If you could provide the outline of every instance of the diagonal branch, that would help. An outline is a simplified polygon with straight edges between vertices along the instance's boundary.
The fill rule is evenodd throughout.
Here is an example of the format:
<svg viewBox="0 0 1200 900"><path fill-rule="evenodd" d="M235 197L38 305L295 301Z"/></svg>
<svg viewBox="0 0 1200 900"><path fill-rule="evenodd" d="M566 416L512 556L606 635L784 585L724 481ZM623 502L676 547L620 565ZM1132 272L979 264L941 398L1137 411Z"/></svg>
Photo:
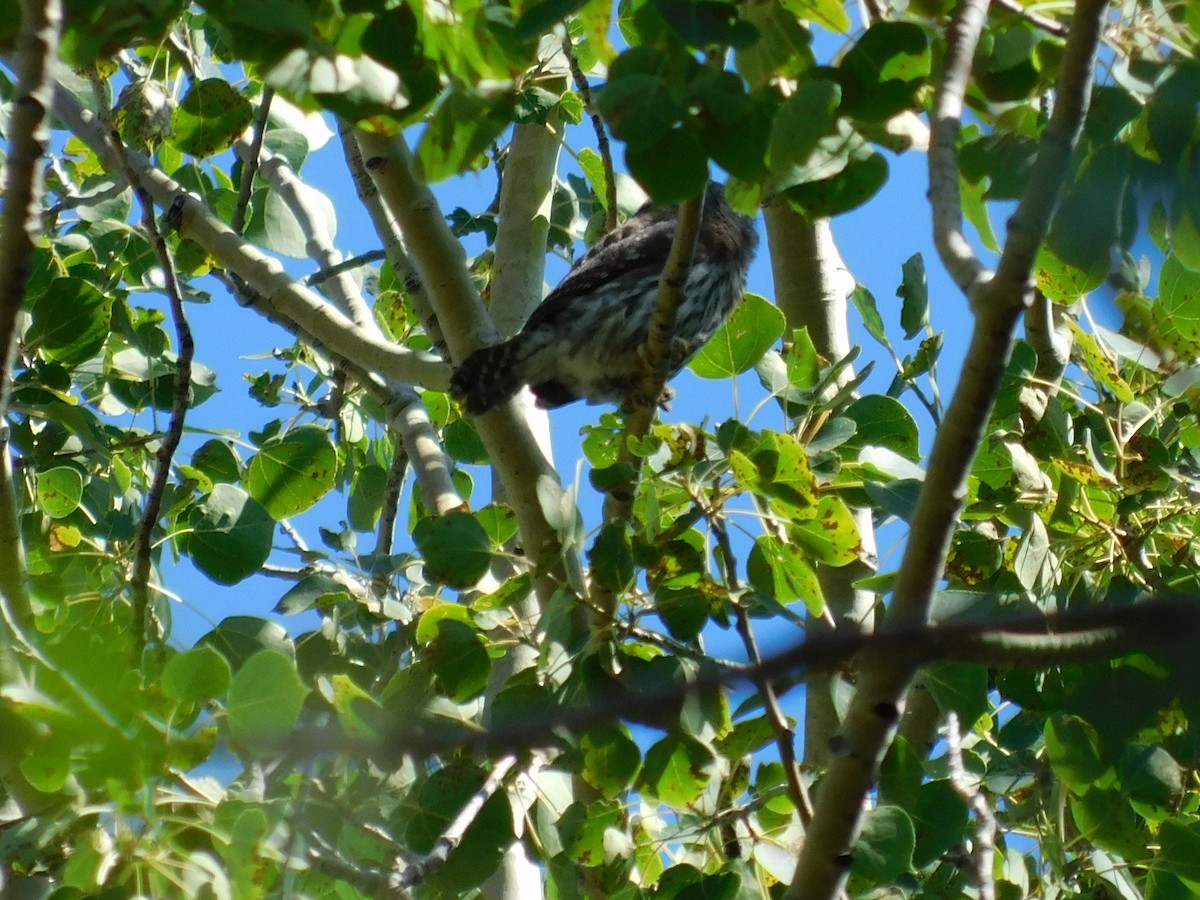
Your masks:
<svg viewBox="0 0 1200 900"><path fill-rule="evenodd" d="M1009 224L1007 241L995 277L990 278L974 258L951 256L951 272L969 296L977 318L964 369L934 443L898 577L886 628L900 628L926 622L934 590L941 578L966 489L966 478L983 437L1010 356L1015 325L1032 296L1031 271L1038 245L1043 238L1085 116L1107 0L1079 0L1059 73L1060 99L1042 138L1027 190ZM785 897L806 900L830 899L844 886L861 822L863 806L903 708L903 698L919 662L908 656L870 653L863 659L858 687L836 742L842 752L834 758L818 789L816 813L797 862L794 879ZM942 97L961 98L965 86L967 61L952 53L947 56L946 87L940 90ZM971 27L978 0L962 0L969 9L955 17L962 31ZM943 101L938 108L942 120L955 111ZM953 151L944 137L935 142L942 154Z"/></svg>
<svg viewBox="0 0 1200 900"><path fill-rule="evenodd" d="M151 163L144 154L129 149L127 154L131 170L158 206L168 211L169 219L182 236L197 241L221 267L233 273L264 300L270 316L281 325L290 322L319 341L329 351L396 380L440 390L448 388L449 370L434 354L414 351L391 343L357 326L323 299L288 276L281 264L241 238L237 233L218 219L205 205ZM121 170L103 125L68 92L60 89L55 96L53 112L114 171Z"/></svg>
<svg viewBox="0 0 1200 900"><path fill-rule="evenodd" d="M449 228L430 189L418 175L417 164L402 135L388 137L360 129L355 133L367 167L388 211L400 228L419 277L443 332L452 358L459 361L483 344L494 343L497 335L471 279L463 248ZM558 584L566 579L564 568L571 569L573 556L563 557L558 534L548 520L544 509L560 509L563 491L555 469L535 437L527 417L520 414L512 403L475 419L474 423L503 486L506 498L517 516L525 554L537 566L536 590L542 603L547 602Z"/></svg>
<svg viewBox="0 0 1200 900"><path fill-rule="evenodd" d="M657 401L661 397L669 371L671 348L678 311L699 236L703 203L702 196L680 204L677 224L671 247L660 278L653 312L648 326L647 339L642 359L643 368L641 382L634 396L635 400L626 417L623 442L618 464L627 466L630 473L628 480L613 487L605 497L603 514L606 522L629 518L642 460L632 452L631 445L648 433L657 411Z"/></svg>

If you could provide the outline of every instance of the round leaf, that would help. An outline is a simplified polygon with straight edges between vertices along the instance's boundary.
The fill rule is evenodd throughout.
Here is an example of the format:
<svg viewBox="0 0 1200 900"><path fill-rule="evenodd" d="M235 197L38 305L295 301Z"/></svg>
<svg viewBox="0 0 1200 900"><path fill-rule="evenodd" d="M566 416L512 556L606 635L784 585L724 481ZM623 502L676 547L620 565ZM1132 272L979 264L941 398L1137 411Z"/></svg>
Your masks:
<svg viewBox="0 0 1200 900"><path fill-rule="evenodd" d="M249 464L246 483L251 495L262 504L275 520L295 515L311 507L333 487L336 473L337 452L326 431L318 426L302 426L288 431L284 436L267 441Z"/></svg>
<svg viewBox="0 0 1200 900"><path fill-rule="evenodd" d="M211 78L194 83L172 115L172 123L175 133L173 142L180 151L200 157L207 157L229 148L250 124L253 118L253 107L229 83L221 79Z"/></svg>
<svg viewBox="0 0 1200 900"><path fill-rule="evenodd" d="M763 355L782 335L786 324L785 315L773 304L756 294L747 294L743 302L736 307L729 319L691 362L690 367L699 377L714 379L728 378L749 370L761 359Z"/></svg>
<svg viewBox="0 0 1200 900"><path fill-rule="evenodd" d="M69 466L60 466L37 473L36 490L39 505L51 518L63 518L71 514L78 508L83 492L84 478L77 469Z"/></svg>
<svg viewBox="0 0 1200 900"><path fill-rule="evenodd" d="M294 662L286 656L271 650L263 650L251 657L235 675L229 689L226 715L234 737L240 743L279 743L287 737L296 725L304 702L309 692L301 680Z"/></svg>
<svg viewBox="0 0 1200 900"><path fill-rule="evenodd" d="M424 559L425 567L434 578L452 587L463 589L472 586L486 572L491 561L491 543L486 531L472 514L456 510L439 517L428 517L420 521L414 530L413 537Z"/></svg>
<svg viewBox="0 0 1200 900"><path fill-rule="evenodd" d="M185 538L184 549L198 568L214 581L223 584L234 584L258 571L270 553L275 522L261 504L235 485L219 483L208 496L192 510L190 517L190 532Z"/></svg>
<svg viewBox="0 0 1200 900"><path fill-rule="evenodd" d="M169 660L163 670L162 681L163 690L166 695L184 703L199 704L221 695L229 687L232 674L230 665L223 656L210 646L202 646L176 655Z"/></svg>

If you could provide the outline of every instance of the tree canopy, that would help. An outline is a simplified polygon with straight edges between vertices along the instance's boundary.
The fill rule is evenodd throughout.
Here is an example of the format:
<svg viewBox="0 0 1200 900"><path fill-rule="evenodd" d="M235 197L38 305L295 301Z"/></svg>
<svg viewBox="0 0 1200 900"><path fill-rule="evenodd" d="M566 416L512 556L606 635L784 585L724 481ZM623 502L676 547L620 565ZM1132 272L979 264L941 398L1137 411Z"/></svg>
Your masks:
<svg viewBox="0 0 1200 900"><path fill-rule="evenodd" d="M4 188L0 240L0 893L36 897L445 897L564 898L1111 897L1171 900L1200 894L1200 659L1191 645L1200 629L1200 367L1200 5L1174 2L899 0L454 0L0 0L0 123ZM520 327L560 268L649 199L681 209L655 312L668 334L710 178L739 211L759 218L772 290L749 294L689 367L721 393L734 378L753 407L683 419L642 403L595 412L576 442L524 397L474 418L448 392L453 365ZM873 203L902 156L928 159L928 203L896 217L896 243L932 228L938 260L911 253L890 306L874 299L895 284L858 284L837 253L838 216ZM172 606L206 607L204 581L224 586L270 575L277 616L225 616L195 642L172 632ZM264 362L209 367L188 320L218 303L231 332L271 322ZM194 423L242 389L254 411L219 429ZM669 340L644 347L646 397L658 397ZM368 247L348 251L337 224L354 216L369 224ZM941 265L960 294L931 296L925 268ZM937 366L947 340L967 346L961 372ZM334 168L355 193L322 189Z"/></svg>

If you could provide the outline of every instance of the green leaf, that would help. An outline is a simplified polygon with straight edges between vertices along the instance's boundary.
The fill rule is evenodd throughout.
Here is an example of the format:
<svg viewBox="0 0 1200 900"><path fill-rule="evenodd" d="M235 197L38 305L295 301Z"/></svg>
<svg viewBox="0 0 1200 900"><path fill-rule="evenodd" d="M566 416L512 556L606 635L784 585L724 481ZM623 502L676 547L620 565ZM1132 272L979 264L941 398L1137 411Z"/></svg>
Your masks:
<svg viewBox="0 0 1200 900"><path fill-rule="evenodd" d="M631 47L617 57L610 66L608 80L595 99L598 110L608 123L615 138L625 142L627 154L650 150L661 143L685 112L685 108L669 86L666 77L671 68L671 61L665 52L646 46ZM698 190L689 196L698 196Z"/></svg>
<svg viewBox="0 0 1200 900"><path fill-rule="evenodd" d="M275 523L265 508L240 488L230 484L217 484L211 493L192 509L188 518L190 532L182 537L182 546L197 568L214 581L223 584L235 584L259 570L270 553Z"/></svg>
<svg viewBox="0 0 1200 900"><path fill-rule="evenodd" d="M899 807L883 805L869 810L864 817L863 827L853 853L853 873L872 882L886 884L894 883L898 877L912 867L916 838L915 828L909 815Z"/></svg>
<svg viewBox="0 0 1200 900"><path fill-rule="evenodd" d="M806 551L809 557L819 562L834 566L841 566L857 560L861 546L860 536L849 509L841 498L829 494L821 497L814 517L794 521L788 532L790 539L797 547Z"/></svg>
<svg viewBox="0 0 1200 900"><path fill-rule="evenodd" d="M916 831L916 840L914 852L914 866L919 869L924 868L951 848L959 845L968 822L969 814L966 805L948 780L927 781L919 786L915 808L910 809Z"/></svg>
<svg viewBox="0 0 1200 900"><path fill-rule="evenodd" d="M918 253L910 257L902 266L902 282L895 293L902 299L901 324L904 330L906 339L912 339L929 325L929 302L926 275L922 256Z"/></svg>
<svg viewBox="0 0 1200 900"><path fill-rule="evenodd" d="M747 294L743 302L736 307L730 317L691 362L690 367L699 377L714 379L728 378L747 371L759 361L768 348L782 336L786 323L785 315L773 304L756 294Z"/></svg>
<svg viewBox="0 0 1200 900"><path fill-rule="evenodd" d="M1183 768L1164 747L1158 745L1132 744L1127 746L1121 756L1118 771L1122 787L1136 808L1144 817L1160 822L1176 809L1184 790Z"/></svg>
<svg viewBox="0 0 1200 900"><path fill-rule="evenodd" d="M576 12L587 4L587 0L539 0L539 2L528 4L515 27L515 34L520 39L525 40L534 38L549 30L552 26Z"/></svg>
<svg viewBox="0 0 1200 900"><path fill-rule="evenodd" d="M173 112L172 123L174 134L170 141L181 151L202 158L214 155L231 147L251 123L254 115L253 106L226 81L216 78L209 78L194 83Z"/></svg>
<svg viewBox="0 0 1200 900"><path fill-rule="evenodd" d="M784 193L791 205L810 218L831 217L858 207L874 196L887 181L888 165L885 159L867 145L859 135L843 133L820 139L817 151L804 166L795 168L781 183L789 185Z"/></svg>
<svg viewBox="0 0 1200 900"><path fill-rule="evenodd" d="M1135 398L1130 386L1121 375L1112 356L1102 348L1094 336L1084 331L1070 316L1063 319L1073 335L1076 349L1088 374L1110 389L1114 396L1123 402L1130 402ZM1053 462L1059 463L1060 459Z"/></svg>
<svg viewBox="0 0 1200 900"><path fill-rule="evenodd" d="M315 425L305 425L290 429L284 436L267 440L248 466L246 484L252 496L264 506L274 519L281 520L309 509L332 489L336 477L337 451L325 429Z"/></svg>
<svg viewBox="0 0 1200 900"><path fill-rule="evenodd" d="M59 466L36 473L36 492L38 503L44 512L52 518L64 518L74 512L78 507L83 494L84 481L81 473L75 468L68 466Z"/></svg>
<svg viewBox="0 0 1200 900"><path fill-rule="evenodd" d="M628 534L624 525L613 522L602 527L589 552L589 560L593 577L601 588L615 595L621 595L632 586L635 578L634 563Z"/></svg>
<svg viewBox="0 0 1200 900"><path fill-rule="evenodd" d="M234 676L229 688L226 717L235 740L242 744L262 744L277 745L284 741L296 726L305 700L309 692L301 680L294 661L279 653L271 650L263 650L251 657Z"/></svg>
<svg viewBox="0 0 1200 900"><path fill-rule="evenodd" d="M913 22L881 21L870 26L843 58L839 67L844 94L843 113L868 122L881 122L914 105L917 92L931 71L931 56L928 38L920 26Z"/></svg>
<svg viewBox="0 0 1200 900"><path fill-rule="evenodd" d="M180 702L199 705L219 696L229 688L233 672L228 661L211 646L202 646L173 656L164 667L162 675L162 689L166 695Z"/></svg>
<svg viewBox="0 0 1200 900"><path fill-rule="evenodd" d="M381 466L369 463L356 471L352 480L347 506L347 515L350 526L355 530L361 532L372 532L377 524L388 482L388 471Z"/></svg>
<svg viewBox="0 0 1200 900"><path fill-rule="evenodd" d="M308 231L279 192L266 188L260 188L254 192L251 214L246 227L247 238L273 251L289 257L300 259L308 256ZM337 222L334 206L328 197L315 189L304 187L299 190L311 209L317 212L331 235L336 234Z"/></svg>
<svg viewBox="0 0 1200 900"><path fill-rule="evenodd" d="M1072 818L1077 829L1084 838L1095 845L1130 859L1136 859L1145 855L1148 836L1133 810L1117 791L1093 788L1081 797L1071 794L1068 799ZM1172 823L1168 821L1164 825L1164 832L1159 834L1163 845L1169 845L1172 837L1165 834ZM1190 846L1188 852L1197 853L1195 846ZM1187 846L1186 838L1181 844Z"/></svg>
<svg viewBox="0 0 1200 900"><path fill-rule="evenodd" d="M1163 344L1184 355L1194 356L1200 348L1200 274L1189 270L1171 253L1164 261L1160 272L1158 297L1151 308L1156 335Z"/></svg>
<svg viewBox="0 0 1200 900"><path fill-rule="evenodd" d="M781 7L801 20L814 20L835 33L846 34L851 30L851 23L842 3L837 0L781 0Z"/></svg>
<svg viewBox="0 0 1200 900"><path fill-rule="evenodd" d="M1037 287L1050 299L1061 304L1072 304L1103 284L1108 272L1107 260L1102 264L1098 263L1085 270L1062 260L1047 246L1043 245L1039 252L1035 266L1035 280Z"/></svg>
<svg viewBox="0 0 1200 900"><path fill-rule="evenodd" d="M1092 726L1079 717L1056 714L1047 719L1044 731L1047 757L1056 775L1077 794L1085 793L1103 775L1107 768L1100 755L1098 736Z"/></svg>
<svg viewBox="0 0 1200 900"><path fill-rule="evenodd" d="M709 177L707 152L694 128L685 125L668 131L652 145L646 147L627 145L625 159L630 172L657 203L664 204L680 202L700 195Z"/></svg>
<svg viewBox="0 0 1200 900"><path fill-rule="evenodd" d="M252 656L263 649L269 649L290 657L294 655L294 646L286 630L278 623L251 616L230 616L221 621L217 627L202 637L196 646L212 646L236 671Z"/></svg>
<svg viewBox="0 0 1200 900"><path fill-rule="evenodd" d="M213 482L237 483L241 478L240 463L234 451L228 443L216 440L208 440L192 455L191 465L201 471Z"/></svg>
<svg viewBox="0 0 1200 900"><path fill-rule="evenodd" d="M769 153L771 171L776 174L784 174L809 160L822 138L832 133L837 119L836 111L841 99L841 91L837 83L821 80L809 80L801 83L797 91L782 104L776 115L771 135Z"/></svg>
<svg viewBox="0 0 1200 900"><path fill-rule="evenodd" d="M710 599L703 590L691 587L673 588L662 587L656 593L655 608L671 636L681 641L691 642L696 640L708 619L710 610Z"/></svg>
<svg viewBox="0 0 1200 900"><path fill-rule="evenodd" d="M435 685L455 702L461 703L480 695L486 687L491 668L491 660L482 639L474 628L453 619L445 618L438 623L437 633L427 649L427 658L435 678Z"/></svg>
<svg viewBox="0 0 1200 900"><path fill-rule="evenodd" d="M800 599L813 615L820 615L824 608L824 598L815 571L805 556L798 548L771 535L759 535L747 559L747 577L752 586L784 605Z"/></svg>
<svg viewBox="0 0 1200 900"><path fill-rule="evenodd" d="M336 602L348 600L351 596L345 584L331 575L318 572L304 577L289 589L280 599L276 605L274 611L283 614L295 615L312 609L329 608Z"/></svg>
<svg viewBox="0 0 1200 900"><path fill-rule="evenodd" d="M43 293L34 300L31 310L32 322L24 337L27 345L38 350L43 357L71 367L88 360L100 350L109 334L113 300L86 281L78 278L54 278Z"/></svg>
<svg viewBox="0 0 1200 900"><path fill-rule="evenodd" d="M637 789L670 805L683 806L696 800L708 784L715 760L713 753L707 746L689 735L672 732L649 748L646 752L642 770L637 780Z"/></svg>
<svg viewBox="0 0 1200 900"><path fill-rule="evenodd" d="M990 710L988 695L988 672L984 666L961 663L950 663L939 662L930 665L925 672L926 684L942 712L956 711L964 729L970 731Z"/></svg>
<svg viewBox="0 0 1200 900"><path fill-rule="evenodd" d="M615 799L631 784L641 765L641 755L638 746L624 727L609 724L590 729L580 740L580 747L583 757L582 777L606 798Z"/></svg>
<svg viewBox="0 0 1200 900"><path fill-rule="evenodd" d="M890 347L891 343L887 336L885 326L874 297L866 287L857 283L850 298L858 311L866 329L873 338L884 347Z"/></svg>
<svg viewBox="0 0 1200 900"><path fill-rule="evenodd" d="M1175 875L1186 882L1194 892L1200 890L1200 828L1195 823L1185 824L1175 820L1169 820L1164 822L1158 834L1159 852L1154 861L1154 865Z"/></svg>
<svg viewBox="0 0 1200 900"><path fill-rule="evenodd" d="M206 9L220 27L220 35L236 58L268 65L278 60L290 50L307 42L313 26L312 5L306 0L209 0L204 4Z"/></svg>
<svg viewBox="0 0 1200 900"><path fill-rule="evenodd" d="M754 44L737 49L735 57L736 67L752 87L758 89L768 86L777 75L792 78L816 64L811 48L813 34L803 25L803 20L815 17L787 10L782 3L755 3L744 6L744 17L759 31L759 38ZM819 0L820 6L841 7L836 0ZM845 15L838 10L844 20Z"/></svg>
<svg viewBox="0 0 1200 900"><path fill-rule="evenodd" d="M655 7L667 23L686 43L695 48L703 49L715 44L734 48L753 45L758 35L757 30L747 22L738 18L739 6L717 0L652 0Z"/></svg>
<svg viewBox="0 0 1200 900"><path fill-rule="evenodd" d="M509 125L515 99L506 92L495 95L460 89L451 91L437 106L421 138L416 154L426 181L432 183L443 180L475 166L480 157Z"/></svg>
<svg viewBox="0 0 1200 900"><path fill-rule="evenodd" d="M598 153L590 148L585 147L580 150L578 156L578 162L601 206L606 208L607 200L607 178L602 159Z"/></svg>
<svg viewBox="0 0 1200 900"><path fill-rule="evenodd" d="M558 831L564 850L577 864L588 867L598 867L603 865L607 858L605 843L610 831L620 827L623 816L621 806L614 802L587 802L577 801L568 807L558 821Z"/></svg>
<svg viewBox="0 0 1200 900"><path fill-rule="evenodd" d="M432 100L436 93L436 86L421 68L410 82L403 82L397 73L369 56L305 50L292 51L272 69L266 81L267 85L298 100L309 100L350 121L354 121L384 114L403 114Z"/></svg>
<svg viewBox="0 0 1200 900"><path fill-rule="evenodd" d="M866 446L884 447L907 459L918 462L921 458L917 423L907 409L896 399L885 395L871 394L854 401L843 414L856 423L856 433L840 446L842 454L856 460L859 451Z"/></svg>
<svg viewBox="0 0 1200 900"><path fill-rule="evenodd" d="M422 555L425 566L432 577L452 587L463 589L473 586L487 570L492 560L492 547L487 531L472 514L461 510L453 510L441 516L420 519L413 533L413 538Z"/></svg>

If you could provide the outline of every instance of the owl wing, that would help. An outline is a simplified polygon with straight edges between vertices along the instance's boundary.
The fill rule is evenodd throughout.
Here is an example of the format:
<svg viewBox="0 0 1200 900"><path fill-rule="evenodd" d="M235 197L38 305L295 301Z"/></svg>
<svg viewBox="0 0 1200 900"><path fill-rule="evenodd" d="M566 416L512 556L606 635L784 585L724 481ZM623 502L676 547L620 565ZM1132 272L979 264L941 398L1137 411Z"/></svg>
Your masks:
<svg viewBox="0 0 1200 900"><path fill-rule="evenodd" d="M640 213L620 228L610 232L580 258L560 283L534 311L525 324L524 331L552 323L573 306L575 301L595 292L602 286L617 279L635 282L646 276L657 275L662 271L672 244L677 218L673 209L655 211L645 214Z"/></svg>

